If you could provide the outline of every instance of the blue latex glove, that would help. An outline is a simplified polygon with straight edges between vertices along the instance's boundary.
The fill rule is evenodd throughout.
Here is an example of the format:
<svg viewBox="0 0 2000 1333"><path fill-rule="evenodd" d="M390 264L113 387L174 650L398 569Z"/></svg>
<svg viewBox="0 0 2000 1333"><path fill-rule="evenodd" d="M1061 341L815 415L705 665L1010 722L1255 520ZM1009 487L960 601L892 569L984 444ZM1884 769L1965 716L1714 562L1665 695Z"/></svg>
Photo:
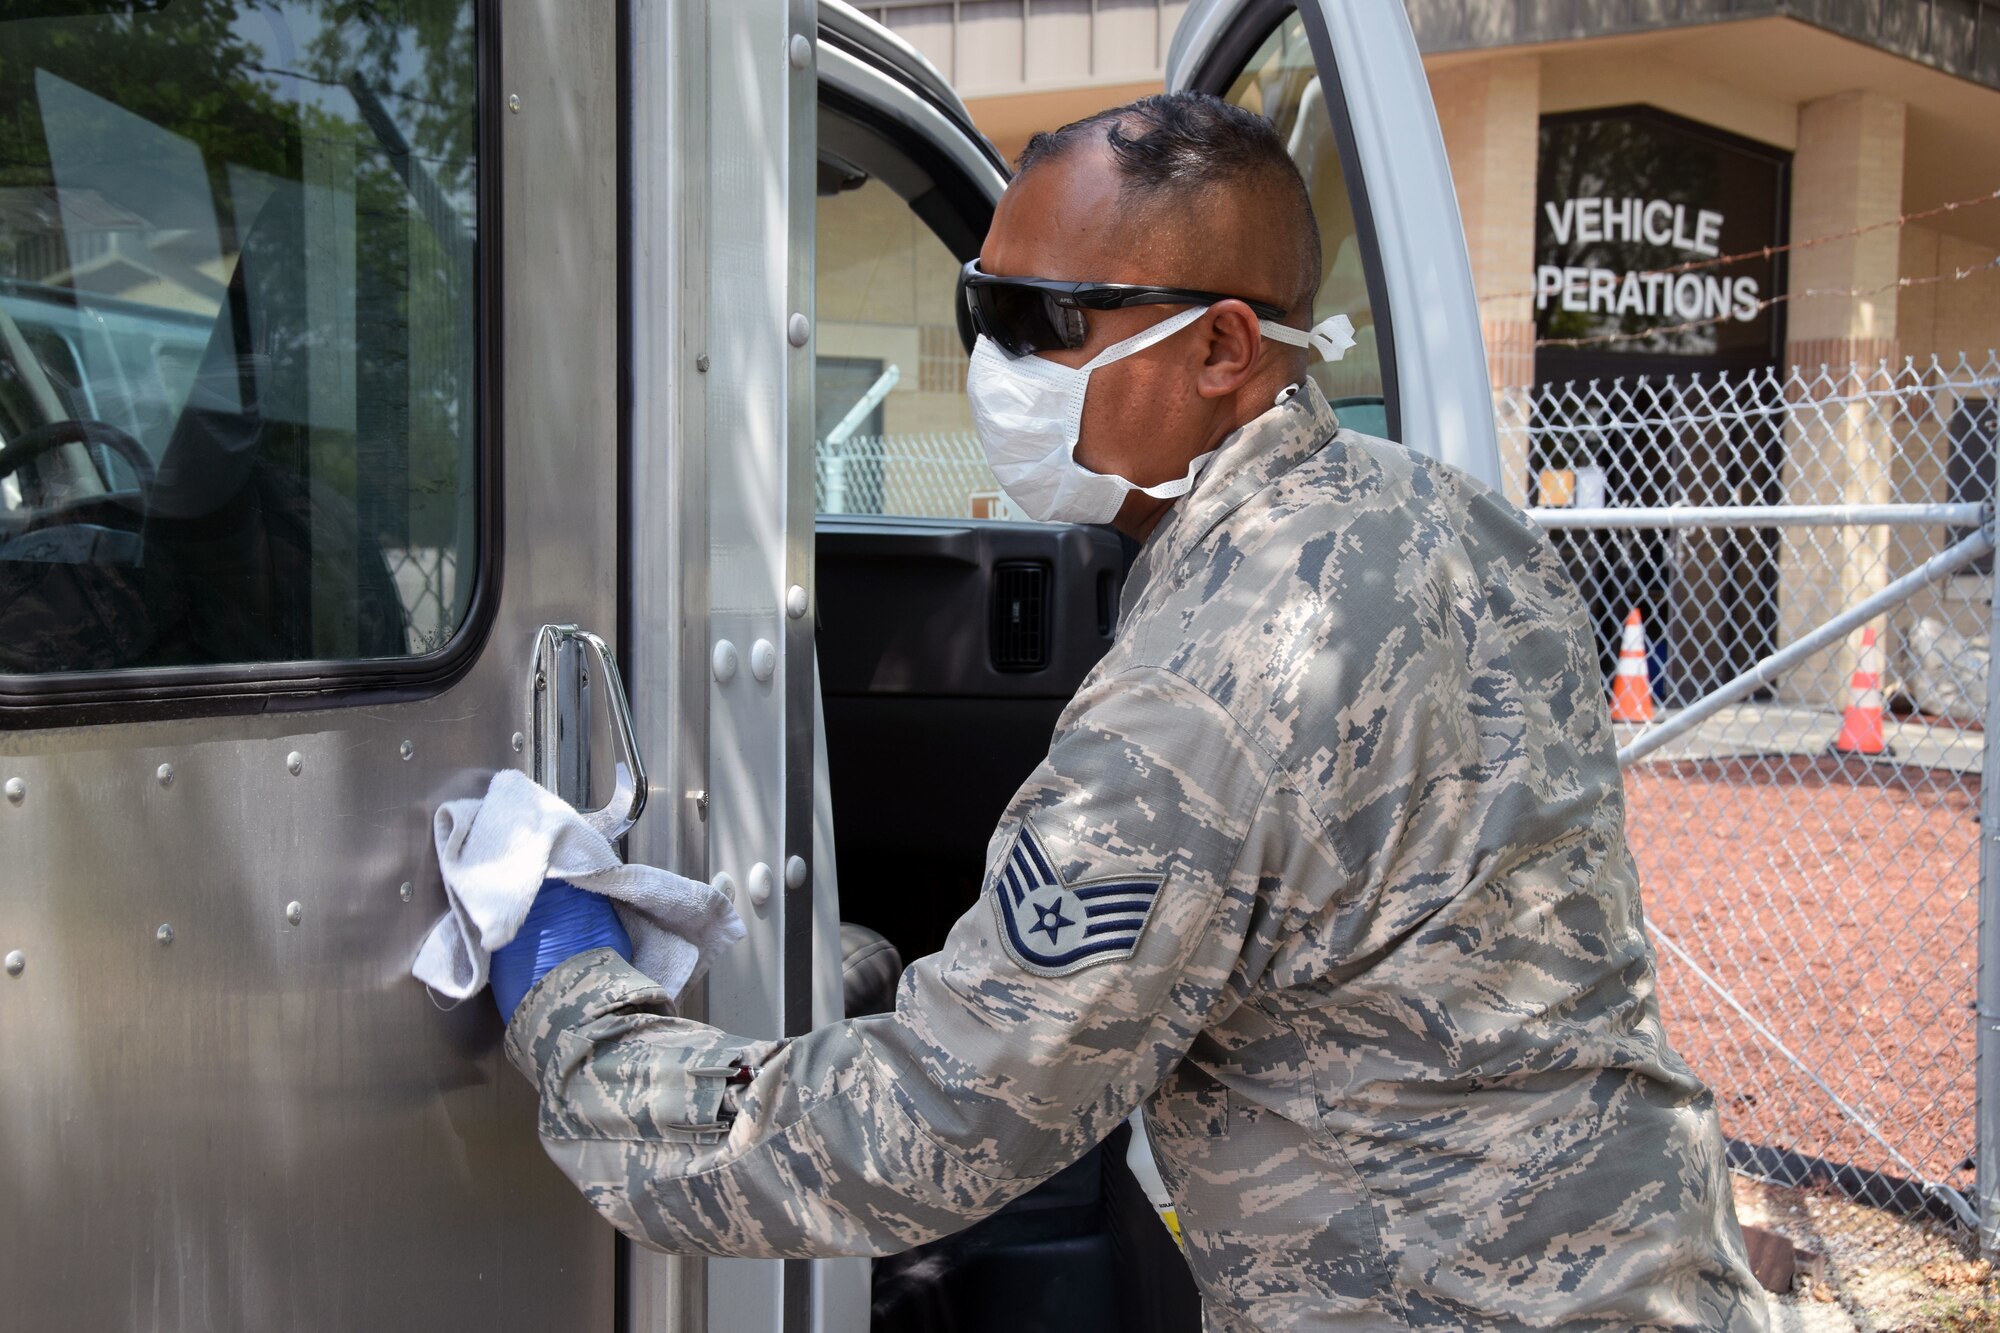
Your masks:
<svg viewBox="0 0 2000 1333"><path fill-rule="evenodd" d="M555 966L580 953L608 946L629 962L633 945L609 899L558 879L545 880L516 936L492 954L489 973L492 992L504 1023L510 1020L526 993Z"/></svg>

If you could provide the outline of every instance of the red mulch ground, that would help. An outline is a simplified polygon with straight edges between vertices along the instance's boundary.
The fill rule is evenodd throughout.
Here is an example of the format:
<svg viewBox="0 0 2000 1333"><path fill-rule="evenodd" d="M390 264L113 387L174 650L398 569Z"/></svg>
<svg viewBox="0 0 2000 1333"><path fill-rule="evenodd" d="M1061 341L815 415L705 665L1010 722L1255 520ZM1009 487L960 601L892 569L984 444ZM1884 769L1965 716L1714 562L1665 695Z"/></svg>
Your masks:
<svg viewBox="0 0 2000 1333"><path fill-rule="evenodd" d="M1975 1130L1974 1021L1978 879L1978 775L1823 757L1773 757L1644 765L1627 774L1630 837L1641 871L1646 914L1840 1098L1872 1120L1887 1148L1839 1112L1831 1098L1666 947L1660 947L1662 1002L1670 1040L1717 1093L1726 1134L1738 1140L1909 1177L1916 1173L1969 1193Z"/></svg>

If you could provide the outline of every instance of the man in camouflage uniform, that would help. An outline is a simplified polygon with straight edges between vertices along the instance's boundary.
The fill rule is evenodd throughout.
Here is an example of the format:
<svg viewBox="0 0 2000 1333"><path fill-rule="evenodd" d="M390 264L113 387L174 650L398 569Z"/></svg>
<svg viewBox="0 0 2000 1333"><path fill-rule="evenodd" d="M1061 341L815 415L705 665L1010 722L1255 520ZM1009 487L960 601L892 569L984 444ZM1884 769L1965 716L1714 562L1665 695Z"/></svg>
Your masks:
<svg viewBox="0 0 2000 1333"><path fill-rule="evenodd" d="M545 1147L603 1214L634 1239L675 1252L765 1257L894 1252L968 1225L1076 1159L1142 1105L1212 1329L1762 1329L1764 1305L1746 1264L1711 1096L1664 1042L1624 821L1623 796L1591 633L1564 570L1535 526L1482 485L1395 444L1345 431L1312 384L1269 407L1303 362L1253 331L1241 301L1220 303L1129 372L1092 381L1082 435L1147 484L1220 445L1185 499L1131 498L1119 526L1148 535L1125 589L1117 641L1063 713L1046 760L1019 791L991 841L987 889L937 954L910 967L893 1013L834 1024L790 1041L752 1041L676 1017L669 996L605 949L555 966L514 1013L507 1050L540 1090ZM1286 288L1284 245L1231 255L1232 228L1265 228L1305 193L1271 178L1283 147L1212 102L1157 98L1044 139L1008 193L981 261L986 273L1088 274L1244 292L1306 315L1319 267ZM1217 233L1149 251L1117 233L1161 214L1136 204L1118 134L1189 162L1224 140L1212 180L1185 187ZM1089 341L1068 364L1162 316L1146 307L1090 313ZM1151 429L1122 437L1099 414L1133 392L1157 405ZM1175 434L1166 419L1240 415L1224 434ZM1171 180L1137 204L1174 198Z"/></svg>

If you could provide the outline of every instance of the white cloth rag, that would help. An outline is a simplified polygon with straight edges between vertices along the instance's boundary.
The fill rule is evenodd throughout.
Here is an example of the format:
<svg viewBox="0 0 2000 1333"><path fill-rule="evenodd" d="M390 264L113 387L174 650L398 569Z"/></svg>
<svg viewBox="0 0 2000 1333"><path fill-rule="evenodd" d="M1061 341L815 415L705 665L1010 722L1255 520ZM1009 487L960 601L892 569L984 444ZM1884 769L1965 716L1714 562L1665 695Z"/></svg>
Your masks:
<svg viewBox="0 0 2000 1333"><path fill-rule="evenodd" d="M496 772L484 797L447 801L435 812L434 837L449 908L429 932L411 969L414 976L442 994L463 1000L487 984L491 952L513 940L545 879L559 879L611 899L633 944L635 966L675 997L723 950L745 937L745 927L729 898L710 885L653 867L623 864L609 841L588 826L572 807L515 769Z"/></svg>

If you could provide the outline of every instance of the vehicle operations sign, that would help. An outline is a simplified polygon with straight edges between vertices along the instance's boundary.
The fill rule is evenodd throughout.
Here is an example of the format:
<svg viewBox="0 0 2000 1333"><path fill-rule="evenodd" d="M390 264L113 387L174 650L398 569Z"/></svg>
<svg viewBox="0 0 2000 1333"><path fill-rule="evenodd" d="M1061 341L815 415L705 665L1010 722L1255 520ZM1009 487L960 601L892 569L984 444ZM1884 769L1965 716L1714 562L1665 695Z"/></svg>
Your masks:
<svg viewBox="0 0 2000 1333"><path fill-rule="evenodd" d="M1648 108L1623 108L1543 118L1539 161L1534 299L1538 339L1592 338L1595 351L1699 356L1733 355L1760 358L1776 355L1783 320L1769 300L1783 291L1783 256L1764 252L1784 242L1787 155Z"/></svg>

